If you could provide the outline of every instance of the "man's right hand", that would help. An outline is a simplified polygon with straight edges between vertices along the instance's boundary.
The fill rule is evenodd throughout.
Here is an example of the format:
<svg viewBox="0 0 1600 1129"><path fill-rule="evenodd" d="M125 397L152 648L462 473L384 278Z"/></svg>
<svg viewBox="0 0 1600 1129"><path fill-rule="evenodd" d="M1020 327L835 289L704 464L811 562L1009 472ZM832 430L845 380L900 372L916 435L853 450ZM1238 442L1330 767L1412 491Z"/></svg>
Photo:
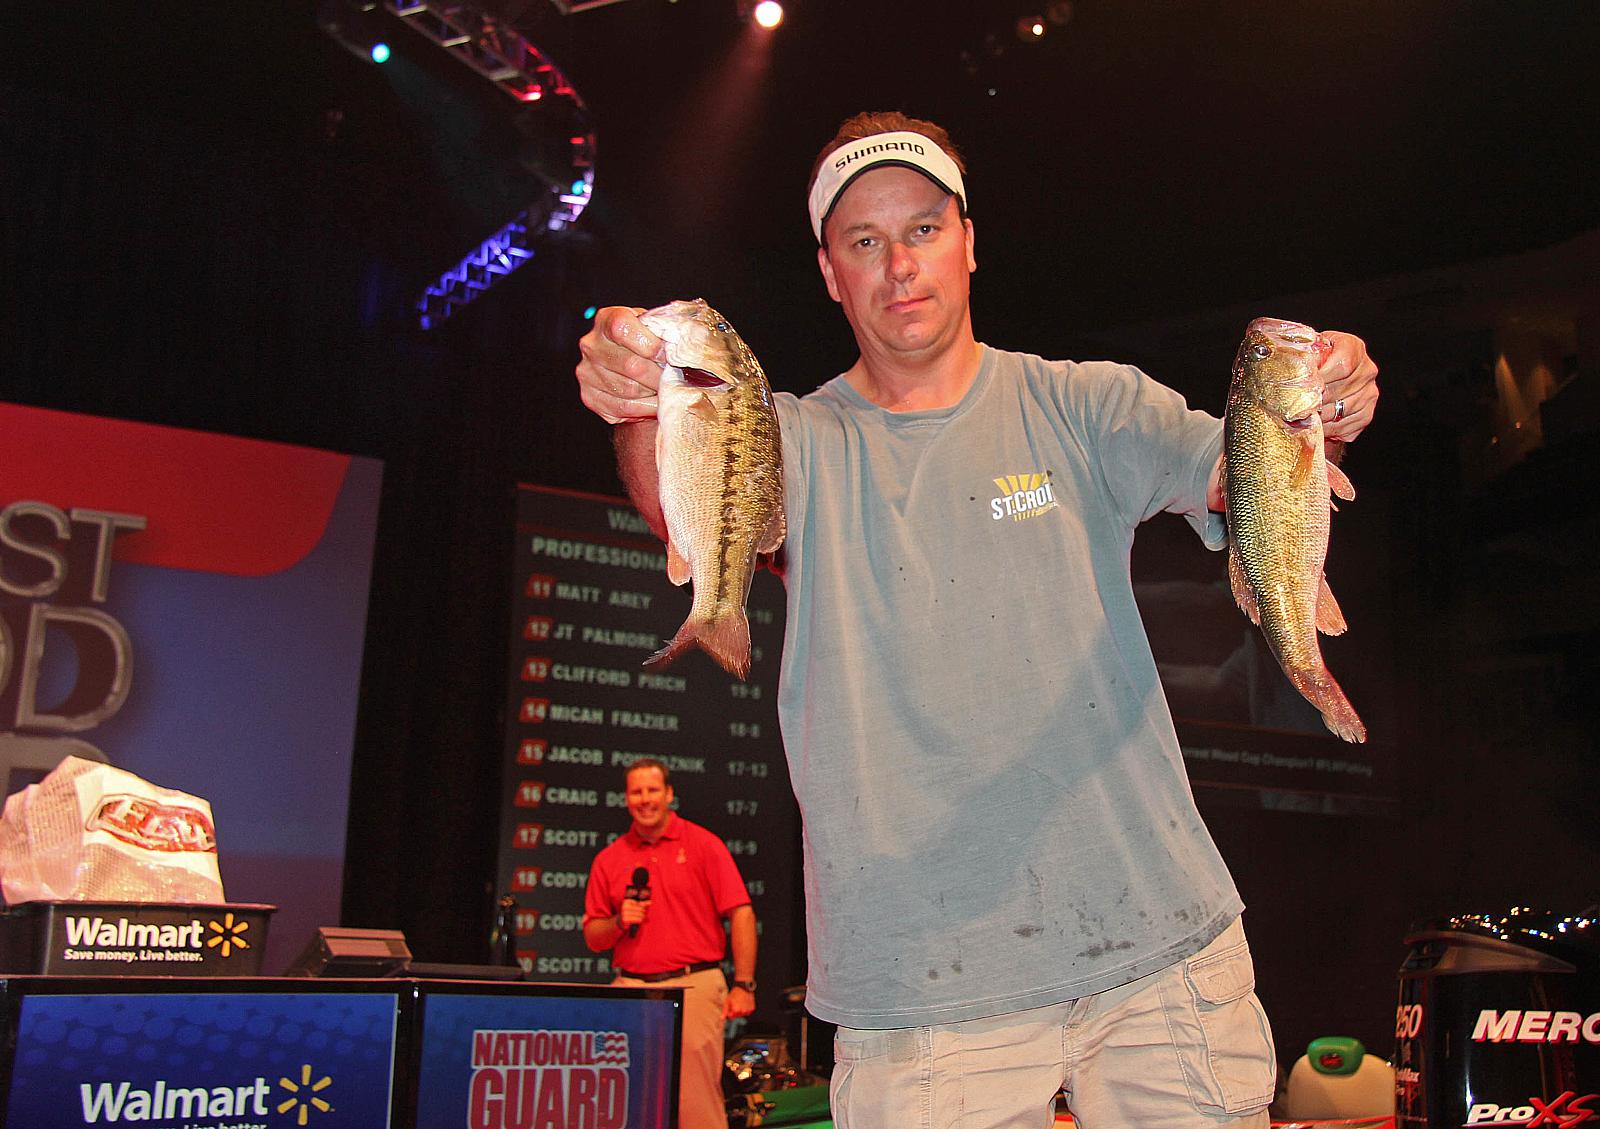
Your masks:
<svg viewBox="0 0 1600 1129"><path fill-rule="evenodd" d="M644 923L647 916L648 902L625 897L621 904L618 916L622 929L626 932L630 927Z"/></svg>
<svg viewBox="0 0 1600 1129"><path fill-rule="evenodd" d="M638 316L644 312L643 308L607 307L597 312L592 329L578 341L582 359L575 370L584 404L611 424L654 418L657 413L657 391L665 355L664 342L644 327Z"/></svg>

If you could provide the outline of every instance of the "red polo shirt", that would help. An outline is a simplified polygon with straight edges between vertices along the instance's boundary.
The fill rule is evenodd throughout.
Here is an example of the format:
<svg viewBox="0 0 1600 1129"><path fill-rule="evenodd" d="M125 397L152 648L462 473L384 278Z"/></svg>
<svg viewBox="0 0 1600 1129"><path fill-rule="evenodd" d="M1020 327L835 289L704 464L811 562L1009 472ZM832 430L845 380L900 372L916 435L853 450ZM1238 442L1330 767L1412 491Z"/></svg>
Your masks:
<svg viewBox="0 0 1600 1129"><path fill-rule="evenodd" d="M585 921L616 916L636 868L643 867L649 871L650 894L648 916L633 938L624 933L615 945L612 966L636 973L653 973L724 958L726 942L722 919L736 907L749 903L750 897L735 863L723 842L704 828L674 813L661 837L653 844L644 843L633 828L598 854L591 867L585 898Z"/></svg>

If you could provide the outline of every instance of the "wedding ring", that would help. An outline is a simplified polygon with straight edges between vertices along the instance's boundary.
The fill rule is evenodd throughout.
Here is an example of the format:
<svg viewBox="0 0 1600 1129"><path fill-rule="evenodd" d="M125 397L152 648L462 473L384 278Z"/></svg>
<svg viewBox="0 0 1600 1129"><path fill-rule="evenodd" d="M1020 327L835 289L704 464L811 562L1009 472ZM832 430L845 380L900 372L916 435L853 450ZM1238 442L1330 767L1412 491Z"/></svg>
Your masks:
<svg viewBox="0 0 1600 1129"><path fill-rule="evenodd" d="M1335 422L1342 420L1345 415L1345 404L1344 399L1340 398L1336 400L1333 418Z"/></svg>

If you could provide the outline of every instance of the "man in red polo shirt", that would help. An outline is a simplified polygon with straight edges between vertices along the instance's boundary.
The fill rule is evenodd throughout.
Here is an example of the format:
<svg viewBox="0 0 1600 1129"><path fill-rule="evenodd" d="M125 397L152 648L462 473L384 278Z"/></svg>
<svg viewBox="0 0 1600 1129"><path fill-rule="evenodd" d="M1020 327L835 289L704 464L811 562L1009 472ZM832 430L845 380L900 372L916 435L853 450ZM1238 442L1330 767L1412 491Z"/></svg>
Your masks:
<svg viewBox="0 0 1600 1129"><path fill-rule="evenodd" d="M667 765L650 757L635 761L627 771L625 796L633 825L627 833L600 852L592 865L587 886L583 928L586 944L595 952L613 949L614 986L684 987L685 999L679 1105L679 1129L727 1129L721 1083L724 1020L751 1014L755 1006L756 918L737 866L721 839L673 812ZM728 919L735 978L729 987L719 965L726 948L722 919ZM648 873L647 892L634 879L640 869Z"/></svg>

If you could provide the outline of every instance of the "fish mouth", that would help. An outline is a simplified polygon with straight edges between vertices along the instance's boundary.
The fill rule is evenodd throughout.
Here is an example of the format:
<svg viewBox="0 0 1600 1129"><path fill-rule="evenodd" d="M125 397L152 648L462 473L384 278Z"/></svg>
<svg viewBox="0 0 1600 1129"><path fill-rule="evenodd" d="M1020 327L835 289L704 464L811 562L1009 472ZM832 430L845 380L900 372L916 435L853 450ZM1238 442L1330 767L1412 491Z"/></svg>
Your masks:
<svg viewBox="0 0 1600 1129"><path fill-rule="evenodd" d="M679 371L683 385L704 390L734 387L743 383L740 367L741 342L731 325L702 299L673 301L640 314L641 323L663 341L666 364Z"/></svg>
<svg viewBox="0 0 1600 1129"><path fill-rule="evenodd" d="M673 301L640 314L640 320L649 330L672 346L692 350L704 349L712 334L707 322L714 320L708 307L702 298L691 301Z"/></svg>
<svg viewBox="0 0 1600 1129"><path fill-rule="evenodd" d="M1312 328L1303 324L1284 320L1264 317L1255 319L1249 327L1249 332L1259 333L1275 344L1298 349L1310 348L1320 350L1331 349L1331 345Z"/></svg>
<svg viewBox="0 0 1600 1129"><path fill-rule="evenodd" d="M712 388L725 386L729 383L708 370L691 367L686 367L682 369L684 383L690 386L700 388Z"/></svg>
<svg viewBox="0 0 1600 1129"><path fill-rule="evenodd" d="M691 321L706 315L709 309L708 303L703 299L693 299L691 300L675 300L653 308L641 315L641 320L650 318L664 320L678 320Z"/></svg>

